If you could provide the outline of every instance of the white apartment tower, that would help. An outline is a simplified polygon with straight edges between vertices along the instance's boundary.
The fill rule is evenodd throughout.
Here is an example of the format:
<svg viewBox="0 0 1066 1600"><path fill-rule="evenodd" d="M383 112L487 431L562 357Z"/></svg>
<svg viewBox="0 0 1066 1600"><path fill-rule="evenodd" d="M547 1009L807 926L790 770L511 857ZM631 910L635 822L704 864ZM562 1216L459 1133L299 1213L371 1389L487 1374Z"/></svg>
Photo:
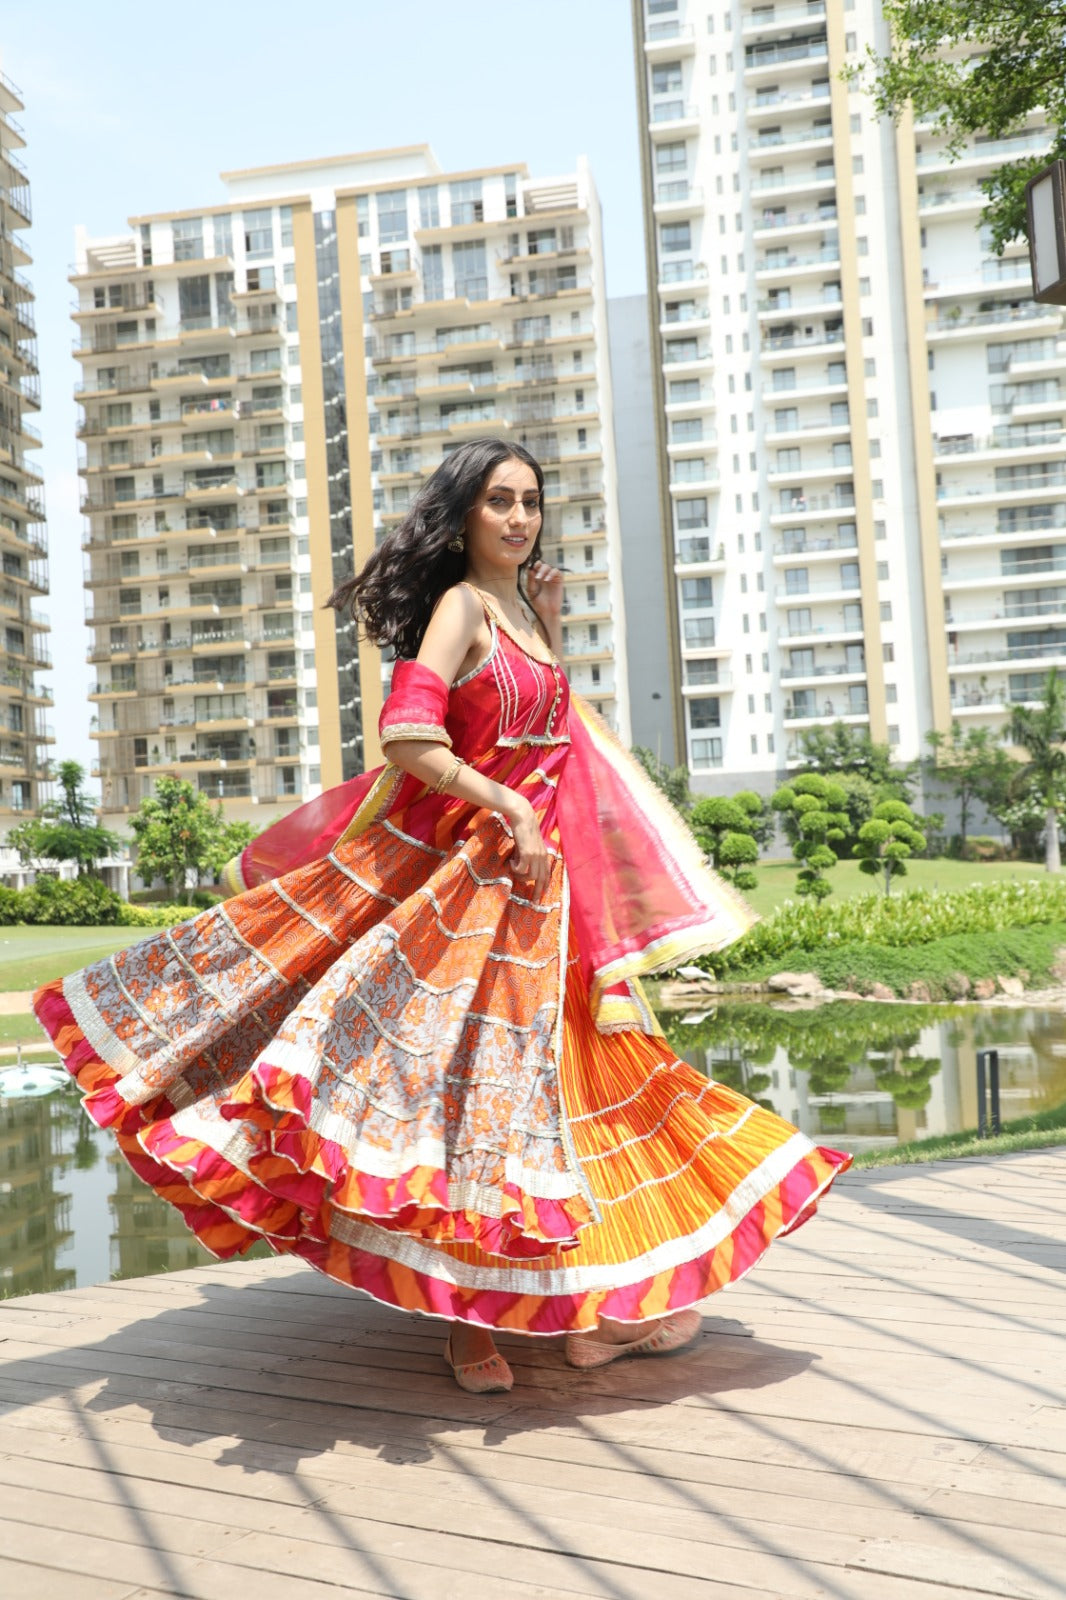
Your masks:
<svg viewBox="0 0 1066 1600"><path fill-rule="evenodd" d="M1055 586L1063 555L1051 530L1066 527L1066 461L1062 441L1063 314L1032 303L1024 245L996 260L979 225L978 177L1007 155L1047 144L1037 124L1014 141L979 144L954 166L930 129L877 121L868 96L842 79L841 69L889 41L877 0L710 4L707 0L634 0L649 265L653 290L664 555L672 575L675 737L697 788L770 787L796 757L801 730L844 719L909 759L926 751L925 734L958 718L1001 726L1012 702L1030 698L1050 662L1066 654L1066 589Z"/></svg>
<svg viewBox="0 0 1066 1600"><path fill-rule="evenodd" d="M33 605L33 598L49 590L42 479L29 452L40 446L40 435L29 416L40 407L33 291L22 269L31 262L25 240L32 219L29 177L16 152L26 143L15 113L24 109L20 90L0 72L0 563L0 645L0 826L18 813L35 810L48 794L48 747L55 735L43 718L53 700L50 691L36 681L36 673L51 665L48 652L48 619Z"/></svg>
<svg viewBox="0 0 1066 1600"><path fill-rule="evenodd" d="M613 655L623 627L600 214L587 168L555 181L533 181L521 165L445 175L425 145L227 174L225 204L133 219L133 233L116 239L79 239L76 275L87 567L105 817L118 827L164 772L189 778L233 815L261 821L374 763L383 678L379 654L323 604L331 589L365 559L448 449L466 437L492 432L527 444L546 467L546 554L567 567L568 645L575 681L625 735L628 731L627 682Z"/></svg>

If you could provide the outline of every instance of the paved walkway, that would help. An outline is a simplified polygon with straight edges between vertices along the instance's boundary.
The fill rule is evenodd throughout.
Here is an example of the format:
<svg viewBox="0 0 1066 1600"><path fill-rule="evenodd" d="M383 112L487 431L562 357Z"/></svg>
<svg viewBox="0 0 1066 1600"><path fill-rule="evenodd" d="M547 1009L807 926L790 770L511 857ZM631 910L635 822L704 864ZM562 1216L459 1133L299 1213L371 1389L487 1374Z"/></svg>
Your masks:
<svg viewBox="0 0 1066 1600"><path fill-rule="evenodd" d="M816 1222L782 1245L744 1283L708 1304L701 1343L673 1361L631 1361L585 1376L566 1369L558 1345L505 1342L519 1380L511 1396L465 1397L444 1373L440 1327L393 1313L287 1262L241 1263L0 1304L0 1593L20 1600L150 1600L161 1595L223 1600L338 1600L347 1593L424 1600L511 1600L585 1595L607 1600L925 1599L985 1596L1062 1598L1066 1573L1066 1149L997 1159L849 1174Z"/></svg>

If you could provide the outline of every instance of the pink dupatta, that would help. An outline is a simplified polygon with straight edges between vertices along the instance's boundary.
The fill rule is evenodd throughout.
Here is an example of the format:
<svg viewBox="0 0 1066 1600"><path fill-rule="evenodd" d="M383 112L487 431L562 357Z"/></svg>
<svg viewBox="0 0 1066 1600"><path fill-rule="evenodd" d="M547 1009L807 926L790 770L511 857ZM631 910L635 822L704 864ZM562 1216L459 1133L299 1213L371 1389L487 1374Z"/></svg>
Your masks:
<svg viewBox="0 0 1066 1600"><path fill-rule="evenodd" d="M744 901L709 869L688 827L592 710L577 697L570 698L570 748L557 791L557 814L562 852L570 882L571 914L594 1014L603 1026L643 1026L643 1011L628 989L642 975L669 969L698 954L727 945L745 933L757 919ZM264 831L226 870L225 885L236 893L326 856L344 836L353 837L422 789L418 781L387 764L327 791ZM445 726L450 690L437 674L415 662L398 662L380 723L383 744L391 737L452 743Z"/></svg>

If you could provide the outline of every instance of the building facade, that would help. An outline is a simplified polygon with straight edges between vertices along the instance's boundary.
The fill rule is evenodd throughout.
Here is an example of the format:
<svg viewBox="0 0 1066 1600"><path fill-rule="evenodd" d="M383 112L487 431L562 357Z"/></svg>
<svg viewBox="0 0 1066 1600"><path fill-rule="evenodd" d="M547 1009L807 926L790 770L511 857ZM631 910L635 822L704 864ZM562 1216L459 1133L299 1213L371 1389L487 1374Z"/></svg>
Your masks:
<svg viewBox="0 0 1066 1600"><path fill-rule="evenodd" d="M959 720L1002 726L1012 703L1030 696L1060 651L1061 611L1054 532L1066 515L1060 393L1063 315L1032 303L1024 245L993 258L979 223L977 179L1003 158L1048 144L1038 122L1015 140L978 144L953 166L931 128L882 122L841 70L889 42L877 0L712 6L705 0L635 0L634 13L654 348L664 561L673 579L669 605L675 740L698 788L770 787L799 755L802 730L843 719L909 760L927 751L926 733Z"/></svg>
<svg viewBox="0 0 1066 1600"><path fill-rule="evenodd" d="M190 779L234 816L260 822L375 762L382 661L323 601L403 516L420 483L462 439L491 433L526 444L546 467L546 557L567 566L567 638L575 681L627 737L629 696L613 650L624 625L599 205L588 172L537 182L520 166L444 175L428 147L417 147L225 175L226 205L135 219L128 237L79 241L76 275L87 574L105 819L118 827L165 772Z"/></svg>
<svg viewBox="0 0 1066 1600"><path fill-rule="evenodd" d="M2 652L0 659L0 829L23 812L33 812L48 795L49 747L55 737L45 718L53 699L35 675L50 665L47 618L34 606L34 598L48 591L48 566L42 479L30 454L42 441L31 417L40 406L33 291L23 269L31 264L26 235L32 221L28 173L17 153L26 143L15 114L24 108L19 90L0 72L0 563L0 620Z"/></svg>

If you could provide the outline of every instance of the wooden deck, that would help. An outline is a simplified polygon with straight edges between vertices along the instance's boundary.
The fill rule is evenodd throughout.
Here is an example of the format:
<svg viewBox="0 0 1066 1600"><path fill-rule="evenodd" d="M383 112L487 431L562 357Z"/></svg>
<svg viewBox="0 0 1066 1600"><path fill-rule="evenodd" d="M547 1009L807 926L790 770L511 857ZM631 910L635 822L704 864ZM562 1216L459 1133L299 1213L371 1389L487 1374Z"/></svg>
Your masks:
<svg viewBox="0 0 1066 1600"><path fill-rule="evenodd" d="M558 1345L503 1340L518 1375L513 1394L473 1399L457 1390L441 1363L442 1328L394 1313L287 1262L241 1263L0 1304L0 1595L12 1600L141 1600L176 1595L216 1600L337 1600L346 1593L430 1600L595 1596L605 1600L745 1600L819 1596L865 1600L931 1600L940 1596L1063 1597L1066 1587L1066 1149L992 1160L875 1171L845 1178L817 1221L780 1247L742 1284L707 1304L705 1334L693 1351L669 1361L629 1361L587 1376L566 1369Z"/></svg>

